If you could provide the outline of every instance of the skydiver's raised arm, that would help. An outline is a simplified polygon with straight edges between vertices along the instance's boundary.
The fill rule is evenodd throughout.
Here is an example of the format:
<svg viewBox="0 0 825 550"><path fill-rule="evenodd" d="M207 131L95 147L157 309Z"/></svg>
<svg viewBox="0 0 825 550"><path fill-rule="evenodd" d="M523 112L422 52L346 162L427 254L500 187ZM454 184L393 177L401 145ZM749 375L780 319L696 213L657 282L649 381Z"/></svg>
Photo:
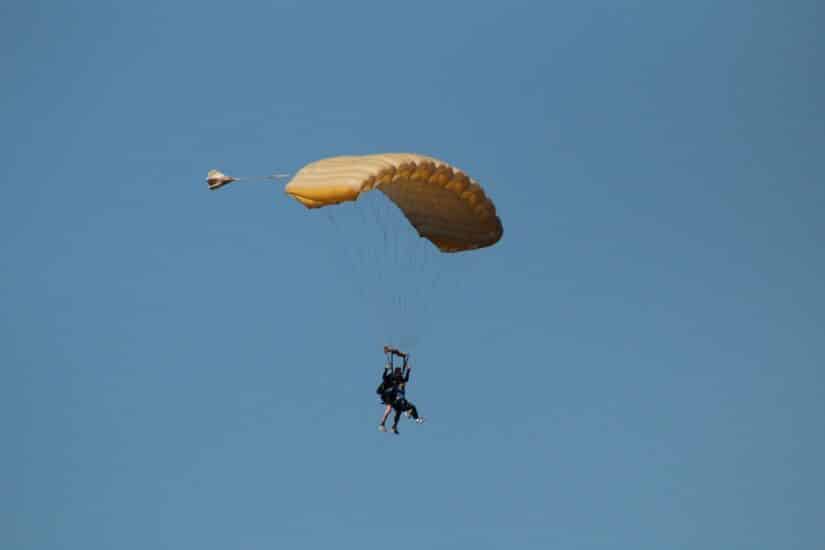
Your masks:
<svg viewBox="0 0 825 550"><path fill-rule="evenodd" d="M384 346L384 352L387 354L398 356L406 359L406 358L408 354L404 353L397 349L389 346Z"/></svg>

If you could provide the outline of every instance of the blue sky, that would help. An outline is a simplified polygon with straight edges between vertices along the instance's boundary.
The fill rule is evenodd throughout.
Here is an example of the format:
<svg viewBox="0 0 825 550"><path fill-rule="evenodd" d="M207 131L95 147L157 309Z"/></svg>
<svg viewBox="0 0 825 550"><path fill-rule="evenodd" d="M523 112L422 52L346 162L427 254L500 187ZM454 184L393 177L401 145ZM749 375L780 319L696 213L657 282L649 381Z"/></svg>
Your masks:
<svg viewBox="0 0 825 550"><path fill-rule="evenodd" d="M0 426L5 439L1 456L0 547L17 549L274 548L588 548L601 549L814 548L820 540L825 496L825 374L822 148L825 143L822 12L816 2L697 2L82 2L5 2L0 40L0 167L4 192L0 205ZM330 239L330 224L264 183L208 192L202 180L212 166L243 175L290 171L323 156L393 151L419 152L448 160L481 181L496 204L506 232L499 245L476 254L435 288L418 286L418 313L404 318L419 329L410 394L430 421L421 427L405 423L400 437L378 434L375 396L386 321L369 314ZM398 292L389 274L375 292ZM428 269L440 272L439 258L428 257Z"/></svg>

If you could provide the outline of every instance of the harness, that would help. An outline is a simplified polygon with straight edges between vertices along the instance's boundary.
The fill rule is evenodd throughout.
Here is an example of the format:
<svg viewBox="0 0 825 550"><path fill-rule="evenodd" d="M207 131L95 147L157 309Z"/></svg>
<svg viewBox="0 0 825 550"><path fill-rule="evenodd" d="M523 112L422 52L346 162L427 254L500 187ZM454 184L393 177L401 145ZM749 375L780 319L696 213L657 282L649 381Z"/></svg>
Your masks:
<svg viewBox="0 0 825 550"><path fill-rule="evenodd" d="M376 394L380 395L383 401L390 403L399 397L403 399L405 395L405 390L400 386L405 383L402 381L395 381L394 376L395 371L394 358L397 353L392 350L385 352L387 356L387 363L385 367L385 374L381 382L376 390ZM403 361L401 368L401 379L406 378L409 372L408 362L409 360L409 354L402 355ZM386 373L390 373L388 378Z"/></svg>

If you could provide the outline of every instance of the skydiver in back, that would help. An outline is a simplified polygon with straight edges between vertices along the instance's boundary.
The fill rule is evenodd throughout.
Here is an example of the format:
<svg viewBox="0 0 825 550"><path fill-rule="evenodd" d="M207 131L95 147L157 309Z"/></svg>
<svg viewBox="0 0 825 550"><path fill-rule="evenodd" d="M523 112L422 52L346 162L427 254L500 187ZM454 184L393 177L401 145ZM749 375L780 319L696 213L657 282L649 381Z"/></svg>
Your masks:
<svg viewBox="0 0 825 550"><path fill-rule="evenodd" d="M393 433L398 434L398 423L402 413L407 416L412 418L415 422L420 424L424 422L424 418L419 415L417 409L414 404L406 399L406 385L409 380L411 366L407 366L404 378L396 387L392 407L395 413L392 428Z"/></svg>
<svg viewBox="0 0 825 550"><path fill-rule="evenodd" d="M404 380L403 368L394 367L394 356L403 357L405 365L407 361L406 354L398 350L388 346L384 346L383 350L387 357L387 361L382 376L382 381L376 390L376 392L380 397L382 403L386 405L379 427L379 431L386 431L385 423L389 415L393 408L393 404L395 400L396 387Z"/></svg>

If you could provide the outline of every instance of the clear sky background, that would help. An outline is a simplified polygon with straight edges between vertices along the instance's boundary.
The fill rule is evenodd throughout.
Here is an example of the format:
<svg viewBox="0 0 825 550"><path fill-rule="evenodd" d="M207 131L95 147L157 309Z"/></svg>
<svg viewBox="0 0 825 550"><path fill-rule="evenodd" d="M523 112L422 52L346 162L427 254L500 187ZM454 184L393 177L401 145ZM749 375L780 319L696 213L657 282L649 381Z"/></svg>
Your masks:
<svg viewBox="0 0 825 550"><path fill-rule="evenodd" d="M801 549L821 546L825 516L825 253L823 7L818 1L568 2L48 2L11 0L0 7L0 170L3 192L0 196L0 547L17 550L358 548ZM329 242L329 224L266 183L208 192L202 179L212 166L243 175L290 171L323 156L409 150L449 160L483 183L498 207L506 231L499 245L477 253L463 276L421 293L429 311L410 318L421 325L410 394L429 421L421 427L405 421L399 438L375 430L380 410L373 392L382 365L380 323L368 315Z"/></svg>

